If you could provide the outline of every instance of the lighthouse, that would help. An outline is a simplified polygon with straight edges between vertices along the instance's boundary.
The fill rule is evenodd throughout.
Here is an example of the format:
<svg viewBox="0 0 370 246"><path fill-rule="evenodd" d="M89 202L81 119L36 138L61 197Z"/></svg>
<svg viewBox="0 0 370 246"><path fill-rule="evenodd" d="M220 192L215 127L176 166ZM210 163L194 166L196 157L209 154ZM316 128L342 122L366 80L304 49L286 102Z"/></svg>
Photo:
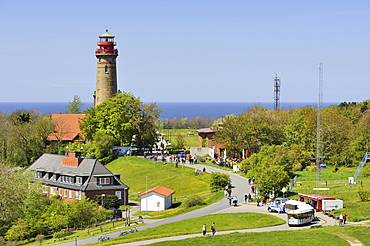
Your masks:
<svg viewBox="0 0 370 246"><path fill-rule="evenodd" d="M96 85L96 91L94 95L94 107L114 96L117 92L117 80L116 63L116 59L118 55L118 50L114 48L116 44L114 41L115 36L111 35L106 29L106 32L99 37L99 41L96 45L100 46L96 49L95 53L97 60Z"/></svg>

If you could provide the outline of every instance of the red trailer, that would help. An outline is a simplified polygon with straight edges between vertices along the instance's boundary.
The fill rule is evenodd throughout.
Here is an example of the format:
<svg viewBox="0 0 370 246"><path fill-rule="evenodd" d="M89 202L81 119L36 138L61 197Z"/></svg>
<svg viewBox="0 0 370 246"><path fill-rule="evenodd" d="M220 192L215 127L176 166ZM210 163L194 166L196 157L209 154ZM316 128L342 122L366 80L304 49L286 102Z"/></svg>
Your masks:
<svg viewBox="0 0 370 246"><path fill-rule="evenodd" d="M319 212L323 211L323 206L322 201L325 200L336 200L336 198L326 196L317 194L303 194L299 193L299 200L303 202L309 203L315 210L315 211Z"/></svg>

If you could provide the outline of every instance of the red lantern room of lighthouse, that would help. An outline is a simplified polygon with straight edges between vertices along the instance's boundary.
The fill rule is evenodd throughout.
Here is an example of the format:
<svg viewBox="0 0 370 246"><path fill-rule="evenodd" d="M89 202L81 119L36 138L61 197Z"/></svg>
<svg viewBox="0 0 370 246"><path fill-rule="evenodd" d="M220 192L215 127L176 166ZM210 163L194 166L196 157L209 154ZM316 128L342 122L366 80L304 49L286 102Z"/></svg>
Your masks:
<svg viewBox="0 0 370 246"><path fill-rule="evenodd" d="M98 105L103 102L113 97L117 92L117 80L116 63L116 59L118 55L118 51L115 47L114 36L112 35L107 30L103 35L99 36L98 49L95 50L95 55L97 59L96 87L96 91L94 94L94 106Z"/></svg>
<svg viewBox="0 0 370 246"><path fill-rule="evenodd" d="M116 44L114 41L115 36L111 35L106 29L106 31L103 35L99 36L100 39L98 43L97 44L99 47L95 52L96 55L114 55L118 56L118 50L113 47L117 45Z"/></svg>

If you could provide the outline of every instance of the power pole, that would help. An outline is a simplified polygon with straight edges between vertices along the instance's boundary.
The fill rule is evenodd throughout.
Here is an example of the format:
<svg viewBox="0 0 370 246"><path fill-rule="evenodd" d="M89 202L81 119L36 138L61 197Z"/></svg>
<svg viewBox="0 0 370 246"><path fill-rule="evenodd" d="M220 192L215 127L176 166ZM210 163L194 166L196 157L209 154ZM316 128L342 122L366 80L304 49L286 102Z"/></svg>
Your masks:
<svg viewBox="0 0 370 246"><path fill-rule="evenodd" d="M277 110L280 108L280 89L281 83L280 78L277 77L277 74L275 74L274 83L274 109Z"/></svg>
<svg viewBox="0 0 370 246"><path fill-rule="evenodd" d="M318 96L317 115L317 137L316 156L316 187L317 189L319 185L320 175L321 153L321 113L323 98L323 64L321 61L319 64L319 81L318 88L319 86L318 92Z"/></svg>

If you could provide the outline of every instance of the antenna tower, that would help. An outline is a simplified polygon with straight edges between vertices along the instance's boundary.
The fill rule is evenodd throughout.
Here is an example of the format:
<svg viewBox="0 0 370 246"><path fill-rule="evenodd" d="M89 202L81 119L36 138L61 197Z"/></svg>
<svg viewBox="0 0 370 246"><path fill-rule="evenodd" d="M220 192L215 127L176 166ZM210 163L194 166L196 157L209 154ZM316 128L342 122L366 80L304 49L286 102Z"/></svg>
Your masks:
<svg viewBox="0 0 370 246"><path fill-rule="evenodd" d="M278 78L276 73L275 75L274 82L274 109L277 110L280 108L280 90L281 82L279 76Z"/></svg>
<svg viewBox="0 0 370 246"><path fill-rule="evenodd" d="M318 95L317 116L317 134L316 155L316 186L318 189L320 177L320 172L321 156L321 113L323 98L323 64L321 61L319 64L319 81L318 88L319 86Z"/></svg>

